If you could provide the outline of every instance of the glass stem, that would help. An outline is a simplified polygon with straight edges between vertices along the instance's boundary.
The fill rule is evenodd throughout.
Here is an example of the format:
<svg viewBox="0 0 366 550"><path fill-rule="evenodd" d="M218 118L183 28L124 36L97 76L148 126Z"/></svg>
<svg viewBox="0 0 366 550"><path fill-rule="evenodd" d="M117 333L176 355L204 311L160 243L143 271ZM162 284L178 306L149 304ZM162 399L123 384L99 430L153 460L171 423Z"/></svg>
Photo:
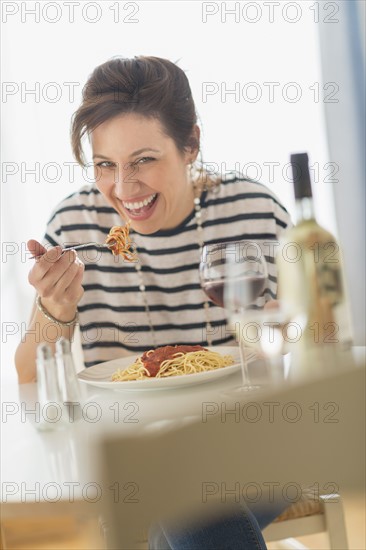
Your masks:
<svg viewBox="0 0 366 550"><path fill-rule="evenodd" d="M247 385L250 386L250 380L249 373L248 364L245 353L244 341L240 338L239 345L241 364L242 378L243 386Z"/></svg>

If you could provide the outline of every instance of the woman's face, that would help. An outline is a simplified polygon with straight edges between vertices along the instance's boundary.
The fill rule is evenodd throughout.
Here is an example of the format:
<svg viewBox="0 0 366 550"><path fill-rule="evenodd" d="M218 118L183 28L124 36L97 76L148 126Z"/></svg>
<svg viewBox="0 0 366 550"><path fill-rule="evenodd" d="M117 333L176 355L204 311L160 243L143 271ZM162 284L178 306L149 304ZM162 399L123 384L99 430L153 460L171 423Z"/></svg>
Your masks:
<svg viewBox="0 0 366 550"><path fill-rule="evenodd" d="M180 153L173 140L164 134L161 124L157 119L134 114L122 114L99 125L90 135L95 169L96 185L108 202L120 215L125 220L131 219L131 226L137 231L143 234L150 234L162 229L174 228L192 211L194 194L188 176L187 165L196 159L196 153Z"/></svg>

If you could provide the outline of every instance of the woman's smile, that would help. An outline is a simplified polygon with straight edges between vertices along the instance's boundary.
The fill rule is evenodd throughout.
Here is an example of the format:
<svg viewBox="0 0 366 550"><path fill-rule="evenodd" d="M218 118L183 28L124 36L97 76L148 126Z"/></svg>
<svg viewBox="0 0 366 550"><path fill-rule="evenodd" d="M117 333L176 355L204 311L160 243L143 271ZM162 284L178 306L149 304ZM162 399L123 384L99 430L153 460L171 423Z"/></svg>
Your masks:
<svg viewBox="0 0 366 550"><path fill-rule="evenodd" d="M151 216L154 211L156 206L159 199L159 193L152 193L147 198L139 197L133 198L126 200L120 200L118 199L124 209L131 220L144 220Z"/></svg>

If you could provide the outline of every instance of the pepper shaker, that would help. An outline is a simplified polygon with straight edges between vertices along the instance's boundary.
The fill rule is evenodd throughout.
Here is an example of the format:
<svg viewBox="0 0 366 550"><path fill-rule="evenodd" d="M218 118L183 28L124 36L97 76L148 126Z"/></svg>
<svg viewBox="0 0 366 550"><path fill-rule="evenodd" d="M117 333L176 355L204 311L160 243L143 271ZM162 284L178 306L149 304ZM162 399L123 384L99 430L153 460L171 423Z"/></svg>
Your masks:
<svg viewBox="0 0 366 550"><path fill-rule="evenodd" d="M64 403L68 410L70 421L80 418L81 414L81 401L82 397L71 350L70 341L63 337L61 337L56 343L56 357L61 393Z"/></svg>

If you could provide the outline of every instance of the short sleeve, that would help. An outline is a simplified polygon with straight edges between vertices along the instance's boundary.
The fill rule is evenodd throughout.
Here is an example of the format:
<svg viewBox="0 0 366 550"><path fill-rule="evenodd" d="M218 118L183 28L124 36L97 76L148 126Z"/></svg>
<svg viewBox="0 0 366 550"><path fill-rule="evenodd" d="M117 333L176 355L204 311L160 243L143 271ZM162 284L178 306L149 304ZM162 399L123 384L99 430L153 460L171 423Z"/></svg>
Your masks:
<svg viewBox="0 0 366 550"><path fill-rule="evenodd" d="M274 215L276 222L277 232L277 238L280 239L282 235L285 231L293 226L293 223L289 214L285 207L274 197Z"/></svg>

